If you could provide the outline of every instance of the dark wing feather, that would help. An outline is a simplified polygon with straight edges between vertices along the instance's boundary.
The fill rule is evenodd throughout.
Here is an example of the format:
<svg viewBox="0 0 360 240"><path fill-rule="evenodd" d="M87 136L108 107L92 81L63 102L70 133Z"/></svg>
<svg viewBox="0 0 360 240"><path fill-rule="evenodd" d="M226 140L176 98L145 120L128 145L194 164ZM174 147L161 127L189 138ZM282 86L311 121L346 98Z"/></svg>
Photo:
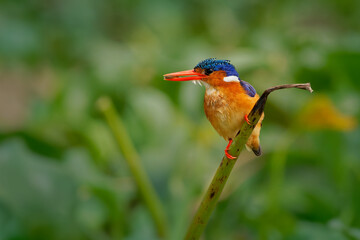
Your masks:
<svg viewBox="0 0 360 240"><path fill-rule="evenodd" d="M248 83L248 82L241 80L240 79L240 83L242 87L243 87L247 94L248 95L251 97L254 97L256 95L256 91L253 86Z"/></svg>

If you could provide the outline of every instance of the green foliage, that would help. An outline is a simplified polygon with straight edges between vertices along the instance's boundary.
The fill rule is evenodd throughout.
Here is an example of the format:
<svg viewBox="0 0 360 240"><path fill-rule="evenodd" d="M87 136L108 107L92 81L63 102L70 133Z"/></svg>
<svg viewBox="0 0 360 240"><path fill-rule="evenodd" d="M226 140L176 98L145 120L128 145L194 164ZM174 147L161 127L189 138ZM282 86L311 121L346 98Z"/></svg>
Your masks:
<svg viewBox="0 0 360 240"><path fill-rule="evenodd" d="M95 103L99 96L107 95L112 98L145 168L162 202L169 220L169 239L182 239L199 200L216 169L226 144L215 132L205 118L202 108L204 90L189 83L162 82L162 74L192 68L198 61L210 57L230 59L240 73L240 77L253 85L259 93L271 86L297 82L310 82L315 92L312 96L285 91L274 93L267 104L261 138L264 155L255 159L251 153L243 153L243 161L236 166L205 232L206 239L360 239L360 133L357 123L360 118L360 90L358 65L360 61L360 2L352 0L282 1L128 1L67 0L63 1L25 1L3 0L0 4L0 239L157 239L154 224L138 192L130 172L103 117L96 110Z"/></svg>

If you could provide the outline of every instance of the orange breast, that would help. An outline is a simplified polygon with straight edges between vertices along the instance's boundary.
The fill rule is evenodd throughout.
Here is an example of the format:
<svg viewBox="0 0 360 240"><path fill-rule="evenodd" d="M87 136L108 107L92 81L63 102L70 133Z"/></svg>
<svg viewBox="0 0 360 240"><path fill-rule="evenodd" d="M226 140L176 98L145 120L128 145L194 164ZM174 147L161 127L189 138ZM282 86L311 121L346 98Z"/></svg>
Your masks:
<svg viewBox="0 0 360 240"><path fill-rule="evenodd" d="M242 88L239 83L227 83L223 86L211 87L207 87L204 99L204 107L205 113L208 119L217 132L226 140L228 140L235 137L241 126L244 121L244 116L249 113L257 100L259 96L252 97L248 96Z"/></svg>

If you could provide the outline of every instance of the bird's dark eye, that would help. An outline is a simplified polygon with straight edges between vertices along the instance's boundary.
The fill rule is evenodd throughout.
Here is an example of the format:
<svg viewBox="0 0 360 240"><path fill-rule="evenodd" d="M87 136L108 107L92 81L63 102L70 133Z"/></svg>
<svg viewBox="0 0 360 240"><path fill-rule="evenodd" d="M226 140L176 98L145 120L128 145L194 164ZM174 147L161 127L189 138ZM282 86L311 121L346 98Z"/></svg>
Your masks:
<svg viewBox="0 0 360 240"><path fill-rule="evenodd" d="M215 70L212 69L205 69L205 75L209 75Z"/></svg>

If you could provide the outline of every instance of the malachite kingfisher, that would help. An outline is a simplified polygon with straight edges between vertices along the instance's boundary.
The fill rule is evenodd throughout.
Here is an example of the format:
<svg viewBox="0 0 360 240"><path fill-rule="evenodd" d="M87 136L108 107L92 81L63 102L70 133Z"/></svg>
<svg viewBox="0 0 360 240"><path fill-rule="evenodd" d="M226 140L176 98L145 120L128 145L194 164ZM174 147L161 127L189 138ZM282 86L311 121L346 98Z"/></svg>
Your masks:
<svg viewBox="0 0 360 240"><path fill-rule="evenodd" d="M163 79L170 81L191 81L204 85L206 89L204 100L204 109L207 118L215 129L228 143L225 149L225 155L230 159L236 158L228 153L229 147L245 121L250 124L247 117L259 97L253 86L239 78L239 74L229 60L218 60L214 58L209 58L198 63L194 68L190 70L165 74ZM246 144L247 149L253 151L256 156L260 156L262 152L261 150L259 136L264 116L263 114L254 129Z"/></svg>

